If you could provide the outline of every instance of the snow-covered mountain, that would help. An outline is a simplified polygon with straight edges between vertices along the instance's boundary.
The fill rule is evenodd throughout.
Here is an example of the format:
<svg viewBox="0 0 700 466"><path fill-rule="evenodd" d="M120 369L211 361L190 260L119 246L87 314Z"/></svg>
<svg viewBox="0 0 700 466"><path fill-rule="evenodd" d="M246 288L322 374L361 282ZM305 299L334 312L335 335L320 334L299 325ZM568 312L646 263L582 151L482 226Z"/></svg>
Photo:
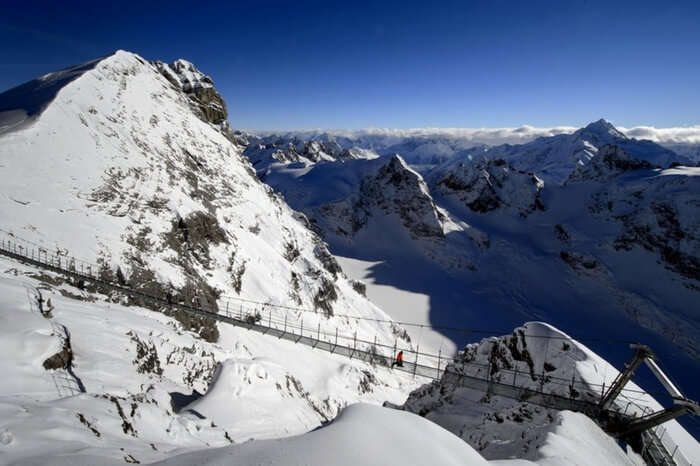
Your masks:
<svg viewBox="0 0 700 466"><path fill-rule="evenodd" d="M334 140L302 140L295 136L287 137L274 135L265 137L259 137L252 135L246 135L244 155L249 159L255 169L264 172L271 164L282 163L299 163L307 165L322 161L338 161L360 159L370 159L379 157L374 151L354 146L344 147Z"/></svg>
<svg viewBox="0 0 700 466"><path fill-rule="evenodd" d="M210 78L187 61L153 62L120 50L110 56L41 77L0 95L0 236L18 241L25 251L54 255L71 268L83 260L97 264L101 277L180 302L219 311L229 297L249 300L272 321L295 315L318 335L335 330L362 340L435 350L413 331L414 340L363 294L364 287L346 277L319 232L336 248L362 259L381 258L386 266L377 279L421 293L432 289L436 312L451 306L450 324L510 325L540 315L591 333L622 323L660 346L660 354L672 354L660 333L691 353L697 337L696 294L696 171L682 167L662 171L635 164L611 148L550 194L537 176L496 159L470 165L467 152L447 161L426 180L399 156L383 157L375 148L356 148L343 141L265 140L231 130L227 122L227 107ZM368 462L373 458L386 465L386 454L403 462L485 463L478 452L446 430L410 414L352 403L401 405L422 380L382 367L176 311L1 257L0 268L0 371L0 458L9 464L100 464L173 461L177 464L276 461L284 451L286 460L315 464ZM592 448L602 448L607 459L625 465L628 458L590 421L575 416L577 424L566 422L566 435L584 435ZM638 265L640 256L654 281L643 292L616 277ZM578 461L580 451L559 446L554 438L545 442L567 461ZM294 210L257 176L283 191L287 200L312 218ZM591 326L590 306L608 320ZM538 365L549 353L532 349L532 360ZM500 432L474 427L488 438L499 438ZM525 452L524 456L550 465L552 460ZM678 354L675 365L698 366ZM424 403L416 391L406 408ZM560 431L535 419L536 429ZM330 446L310 455L308 444ZM397 440L417 445L421 448L401 448ZM334 447L343 457L324 455ZM455 408L455 417L472 415ZM543 277L553 289L542 290Z"/></svg>
<svg viewBox="0 0 700 466"><path fill-rule="evenodd" d="M612 144L616 145L640 159L645 160L655 166L666 168L673 162L690 163L687 159L651 141L628 138L607 121L601 119L571 134L564 134L546 138L539 138L529 143L512 146L507 145L490 148L486 154L491 158L502 158L512 163L517 168L535 173L548 183L562 183L579 166L587 164L602 146Z"/></svg>
<svg viewBox="0 0 700 466"><path fill-rule="evenodd" d="M62 87L53 100L47 101L26 128L2 134L0 149L3 177L0 220L4 228L55 251L59 247L81 259L100 259L105 275L120 273L127 281L163 295L170 291L188 302L195 288L206 291L199 297L215 308L219 295L239 295L259 301L287 302L291 295L300 306L318 307L319 297L333 289L337 299L327 305L341 313L359 307L379 312L353 290L327 251L326 246L282 200L257 179L247 160L241 156L242 148L229 140L225 106L207 77L185 61L152 64L131 53L119 52L95 63ZM33 87L54 86L64 73L41 77ZM289 245L300 252L293 261L284 255ZM41 97L30 91L24 98L28 102ZM17 100L17 90L8 92Z"/></svg>
<svg viewBox="0 0 700 466"><path fill-rule="evenodd" d="M281 135L266 135L264 139L301 147L305 144L314 143L337 148L326 152L332 155L324 160L336 159L332 152L351 151L358 153L386 156L398 154L411 165L423 173L454 159L504 159L520 170L534 173L548 183L563 183L575 168L588 162L601 146L613 144L656 166L666 168L675 163L694 165L697 160L696 147L692 145L662 145L649 140L630 138L603 118L575 131L559 131L552 135L538 137L531 141L520 144L509 144L489 145L475 142L472 136L436 132L404 136L388 134L366 134L361 132L344 135L323 132L297 133L285 133ZM250 156L259 171L274 161L260 157L258 146L253 147ZM280 155L276 161L284 161Z"/></svg>
<svg viewBox="0 0 700 466"><path fill-rule="evenodd" d="M535 175L524 171L515 169L502 159L483 159L477 162L473 163L460 157L454 159L433 169L427 174L427 178L435 191L442 196L456 198L473 211L483 213L498 209L509 209L519 215L524 217L535 210L544 208L540 196L541 191L544 187L544 182Z"/></svg>

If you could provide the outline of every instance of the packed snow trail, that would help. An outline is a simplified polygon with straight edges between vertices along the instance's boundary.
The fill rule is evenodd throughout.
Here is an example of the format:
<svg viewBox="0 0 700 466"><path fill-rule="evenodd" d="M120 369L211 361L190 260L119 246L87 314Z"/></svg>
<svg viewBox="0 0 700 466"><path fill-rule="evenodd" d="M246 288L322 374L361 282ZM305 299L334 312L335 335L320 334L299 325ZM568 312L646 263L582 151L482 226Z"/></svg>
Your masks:
<svg viewBox="0 0 700 466"><path fill-rule="evenodd" d="M286 313L283 323L277 318L273 319L271 310L266 318L260 313L265 309L247 301L246 310L242 299L237 313L226 308L218 314L199 307L173 302L169 298L150 295L121 284L114 283L100 278L97 265L62 256L56 256L43 249L35 252L34 248L18 243L16 235L10 235L11 239L0 240L0 254L75 279L80 283L87 281L139 299L199 316L211 318L221 322L301 344L361 361L433 380L438 380L446 376L451 377L456 385L483 392L490 396L499 396L535 404L548 408L581 412L594 419L609 418L631 420L635 417L627 413L628 406L635 404L631 398L622 396L629 400L623 412L621 405L614 405L609 409L601 409L599 402L606 387L575 380L551 380L556 379L543 373L534 377L540 377L543 382L539 390L518 386L518 377L530 379L533 374L504 369L499 370L512 378L512 385L493 380L491 365L472 362L466 363L480 368L487 376L482 378L446 369L451 359L411 349L402 349L404 353L403 364L391 367L398 347L358 339L356 332L352 337L337 333L321 332L320 323L316 329L304 329L302 320L300 326L288 321ZM656 458L648 458L654 464L674 464L671 455L656 433L659 429L649 429L642 434L646 454L654 454ZM587 398L575 396L568 397L543 391L544 379L550 383L566 385L574 392L585 394ZM436 364L419 363L419 358L436 362ZM624 388L622 392L635 392Z"/></svg>

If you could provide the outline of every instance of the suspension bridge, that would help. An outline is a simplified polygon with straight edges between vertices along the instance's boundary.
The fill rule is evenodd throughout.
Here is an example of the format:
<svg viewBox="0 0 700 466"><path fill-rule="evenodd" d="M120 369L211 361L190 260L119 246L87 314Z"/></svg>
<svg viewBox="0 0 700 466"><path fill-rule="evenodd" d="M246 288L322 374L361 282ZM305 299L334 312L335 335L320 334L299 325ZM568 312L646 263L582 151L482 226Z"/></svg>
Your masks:
<svg viewBox="0 0 700 466"><path fill-rule="evenodd" d="M418 347L402 347L396 338L392 346L376 339L369 341L357 338L357 331L352 335L320 328L322 323L304 328L304 319L289 319L289 311L294 311L295 317L309 310L228 297L224 306L206 308L196 303L173 302L170 296L155 296L133 288L125 284L105 279L97 265L73 258L65 254L51 253L45 248L20 238L1 229L0 254L5 256L70 278L82 283L89 282L104 288L165 308L170 308L288 341L360 361L431 380L440 380L487 394L535 404L548 408L581 412L596 420L608 433L623 440L636 443L646 461L652 464L690 465L660 425L669 420L685 414L700 415L700 408L697 403L686 398L656 364L653 352L644 345L631 345L636 353L611 385L589 383L582 380L557 378L542 370L541 374L504 368L472 361L461 361L457 364L451 364L452 358L420 351ZM655 412L636 401L634 395L645 393L625 387L634 373L644 361L671 395L673 405ZM398 350L404 353L403 364L391 367ZM560 390L545 391L545 387L556 387ZM531 382L540 381L533 387Z"/></svg>

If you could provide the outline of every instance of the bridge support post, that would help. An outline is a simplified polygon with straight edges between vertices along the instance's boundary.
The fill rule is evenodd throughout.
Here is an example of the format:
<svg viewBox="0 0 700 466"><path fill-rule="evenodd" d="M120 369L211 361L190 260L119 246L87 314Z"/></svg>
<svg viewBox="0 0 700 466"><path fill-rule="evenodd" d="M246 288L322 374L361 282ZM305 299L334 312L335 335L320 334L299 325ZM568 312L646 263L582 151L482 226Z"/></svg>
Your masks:
<svg viewBox="0 0 700 466"><path fill-rule="evenodd" d="M646 358L655 359L655 356L651 349L644 345L634 344L630 346L636 350L632 360L625 365L625 369L621 372L620 372L611 385L607 392L604 392L604 384L603 389L604 394L599 405L601 410L605 410L609 408L612 403L623 389L626 384L632 377L639 366Z"/></svg>
<svg viewBox="0 0 700 466"><path fill-rule="evenodd" d="M662 410L636 419L627 424L626 428L621 431L618 436L623 438L633 436L642 432L643 431L650 429L670 420L681 416L689 412L692 412L692 408L683 404L675 404L672 406Z"/></svg>

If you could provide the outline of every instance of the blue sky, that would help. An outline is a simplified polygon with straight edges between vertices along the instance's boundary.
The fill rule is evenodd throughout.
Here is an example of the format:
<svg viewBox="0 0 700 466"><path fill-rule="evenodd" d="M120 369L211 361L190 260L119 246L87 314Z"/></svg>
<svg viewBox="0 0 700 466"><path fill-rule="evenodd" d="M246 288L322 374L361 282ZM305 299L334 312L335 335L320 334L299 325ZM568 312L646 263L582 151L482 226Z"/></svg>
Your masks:
<svg viewBox="0 0 700 466"><path fill-rule="evenodd" d="M619 125L681 126L700 123L700 1L648 1L622 2L581 0L573 2L503 1L335 3L327 2L232 2L226 5L171 2L17 2L0 14L0 92L39 75L121 49L131 50L149 59L172 60L185 57L211 76L228 104L231 124L236 128L273 129L392 127L481 127L579 125L604 117Z"/></svg>

